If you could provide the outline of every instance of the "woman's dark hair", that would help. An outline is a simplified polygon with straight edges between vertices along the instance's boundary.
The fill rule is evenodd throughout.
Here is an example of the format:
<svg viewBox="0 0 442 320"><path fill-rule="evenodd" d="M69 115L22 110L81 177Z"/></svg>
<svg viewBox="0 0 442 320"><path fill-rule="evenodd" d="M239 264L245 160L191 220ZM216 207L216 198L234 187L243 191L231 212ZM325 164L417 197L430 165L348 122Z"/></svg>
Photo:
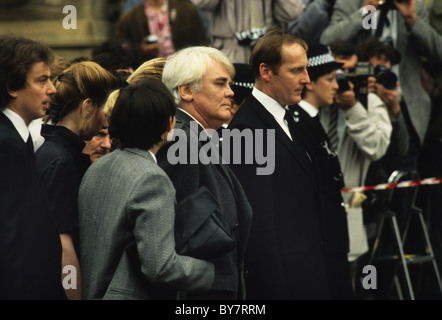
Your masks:
<svg viewBox="0 0 442 320"><path fill-rule="evenodd" d="M12 36L4 36L0 38L0 109L8 105L12 97L8 94L8 89L15 91L25 87L27 76L33 64L40 62L44 62L50 66L53 61L54 57L53 53L50 48L43 44L29 39Z"/></svg>
<svg viewBox="0 0 442 320"><path fill-rule="evenodd" d="M110 119L111 125L113 127L114 137L119 139L121 149L128 148L135 148L147 150L162 140L161 137L166 130L169 123L170 117L174 116L176 112L176 106L173 96L164 84L160 80L152 78L147 78L121 89L119 96L112 111Z"/></svg>

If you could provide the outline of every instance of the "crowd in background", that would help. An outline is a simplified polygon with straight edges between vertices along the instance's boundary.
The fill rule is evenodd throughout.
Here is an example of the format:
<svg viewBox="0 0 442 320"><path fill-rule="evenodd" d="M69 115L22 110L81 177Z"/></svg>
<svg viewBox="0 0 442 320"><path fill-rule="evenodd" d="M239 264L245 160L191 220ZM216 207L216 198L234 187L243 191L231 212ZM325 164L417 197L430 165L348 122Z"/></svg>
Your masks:
<svg viewBox="0 0 442 320"><path fill-rule="evenodd" d="M414 179L442 176L442 5L440 1L316 0L127 0L112 38L96 47L89 56L71 60L53 55L50 49L32 40L5 36L0 39L0 173L0 279L6 289L0 289L1 299L211 299L235 300L252 299L393 299L390 277L375 294L362 288L362 269L368 262L384 206L396 210L401 231L405 226L410 204L404 201L388 202L386 191L340 192L341 188L385 184L397 169ZM256 174L259 163L171 164L167 153L178 148L172 137L175 128L189 137L217 129L222 142L222 129L275 129L275 172L263 177ZM231 252L209 259L179 255L173 246L175 205L190 196L203 185L213 193L236 245ZM421 187L413 204L422 208L440 267L442 251L441 185ZM421 276L427 269L418 269L415 283L423 298L441 298L436 281ZM78 270L77 287L63 287L63 268L72 265ZM190 153L207 150L206 141L198 141L198 150L192 150L191 141L186 141ZM400 190L402 199L413 197L414 189ZM365 27L367 16L376 28ZM242 145L242 160L250 149ZM35 271L25 266L35 260Z"/></svg>

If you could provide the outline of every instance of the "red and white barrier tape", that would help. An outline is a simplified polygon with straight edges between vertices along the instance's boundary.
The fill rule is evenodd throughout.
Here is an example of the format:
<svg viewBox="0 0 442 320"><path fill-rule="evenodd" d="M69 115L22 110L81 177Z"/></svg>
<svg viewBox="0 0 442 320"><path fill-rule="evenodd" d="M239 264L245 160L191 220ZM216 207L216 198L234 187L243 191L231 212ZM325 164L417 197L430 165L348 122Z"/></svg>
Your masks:
<svg viewBox="0 0 442 320"><path fill-rule="evenodd" d="M435 177L431 178L427 178L422 180L406 181L401 182L397 183L392 183L380 184L372 186L355 187L345 188L341 189L341 192L360 192L372 190L383 190L397 188L401 188L412 187L422 185L431 185L438 184L442 183L442 177Z"/></svg>

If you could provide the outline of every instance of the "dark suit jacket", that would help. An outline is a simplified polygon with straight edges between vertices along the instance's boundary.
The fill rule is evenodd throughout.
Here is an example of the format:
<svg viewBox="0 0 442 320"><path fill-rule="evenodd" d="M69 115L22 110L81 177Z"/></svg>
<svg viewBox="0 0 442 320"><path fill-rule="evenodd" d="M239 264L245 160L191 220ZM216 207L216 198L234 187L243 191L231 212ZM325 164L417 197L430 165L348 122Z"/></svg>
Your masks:
<svg viewBox="0 0 442 320"><path fill-rule="evenodd" d="M246 259L246 268L248 272L246 280L247 299L326 299L334 297L334 293L329 283L334 276L333 272L343 268L330 266L330 257L336 255L345 256L348 249L348 238L337 233L346 232L344 227L333 231L334 224L330 227L323 197L321 183L319 179L315 162L311 163L307 156L301 140L296 136L293 143L271 114L251 94L239 110L230 124L228 128L253 129L275 130L275 169L272 175L256 175L256 165L230 165L242 184L254 212Z"/></svg>
<svg viewBox="0 0 442 320"><path fill-rule="evenodd" d="M229 229L233 231L237 241L236 249L214 260L215 266L215 278L213 286L209 292L199 295L190 295L190 299L231 299L244 298L243 262L250 226L252 211L242 188L236 177L228 166L224 164L203 164L198 160L196 164L191 164L190 159L193 146L198 146L196 151L199 155L201 149L205 145L204 141L196 141L203 128L195 123L191 126L192 118L178 109L176 116L176 124L175 131L179 130L186 136L185 145L187 149L187 164L179 164L172 165L168 160L168 150L177 144L179 140L162 147L157 155L159 164L168 175L174 184L176 191L177 202L181 201L187 196L197 191L200 186L206 186L220 204L220 208L230 223Z"/></svg>
<svg viewBox="0 0 442 320"><path fill-rule="evenodd" d="M24 142L12 123L4 114L0 111L0 289L0 299L66 299L61 283L61 243L52 221L49 216L49 212L45 197L37 175L33 150Z"/></svg>
<svg viewBox="0 0 442 320"><path fill-rule="evenodd" d="M317 178L320 184L324 221L326 225L324 231L327 235L326 238L333 239L334 252L347 252L349 248L348 226L347 225L346 213L340 189L344 187L343 175L341 171L339 160L336 155L328 149L329 139L318 119L314 119L303 109L298 104L293 107L297 119L296 126L299 136L298 138L302 140L312 159L315 165Z"/></svg>

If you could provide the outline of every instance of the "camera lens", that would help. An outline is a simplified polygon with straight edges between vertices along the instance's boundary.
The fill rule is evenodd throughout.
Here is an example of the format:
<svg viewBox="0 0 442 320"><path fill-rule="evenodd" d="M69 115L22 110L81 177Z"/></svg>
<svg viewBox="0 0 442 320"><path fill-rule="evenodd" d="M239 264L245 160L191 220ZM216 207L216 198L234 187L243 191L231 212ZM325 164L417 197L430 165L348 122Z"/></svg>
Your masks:
<svg viewBox="0 0 442 320"><path fill-rule="evenodd" d="M376 81L378 83L382 85L387 89L390 90L394 90L396 86L397 80L398 80L396 74L394 73L383 65L377 65L374 70Z"/></svg>
<svg viewBox="0 0 442 320"><path fill-rule="evenodd" d="M151 35L147 35L146 38L147 43L152 44L158 42L159 38L158 36L154 34L149 34Z"/></svg>

